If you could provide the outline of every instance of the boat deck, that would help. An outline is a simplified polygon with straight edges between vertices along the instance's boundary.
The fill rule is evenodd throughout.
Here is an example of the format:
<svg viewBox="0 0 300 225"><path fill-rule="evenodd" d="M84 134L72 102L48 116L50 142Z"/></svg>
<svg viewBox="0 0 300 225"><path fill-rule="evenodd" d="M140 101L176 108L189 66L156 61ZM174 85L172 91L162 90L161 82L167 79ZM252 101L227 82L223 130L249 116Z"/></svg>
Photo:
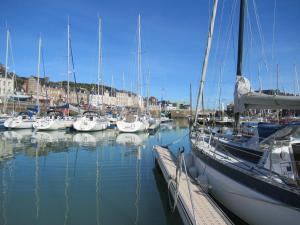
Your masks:
<svg viewBox="0 0 300 225"><path fill-rule="evenodd" d="M233 224L211 199L201 188L200 186L191 182L190 184L191 194L193 200L195 216L195 220L194 220L192 203L190 199L189 191L186 177L183 171L179 183L179 189L178 202L177 207L184 223L185 224L201 225L226 224ZM156 157L156 161L160 168L162 172L167 183L169 182L169 179L173 179L175 181L176 169L176 165L170 152L168 149L159 146L155 146L154 149ZM176 186L175 182L170 182L171 184L170 190L174 198Z"/></svg>

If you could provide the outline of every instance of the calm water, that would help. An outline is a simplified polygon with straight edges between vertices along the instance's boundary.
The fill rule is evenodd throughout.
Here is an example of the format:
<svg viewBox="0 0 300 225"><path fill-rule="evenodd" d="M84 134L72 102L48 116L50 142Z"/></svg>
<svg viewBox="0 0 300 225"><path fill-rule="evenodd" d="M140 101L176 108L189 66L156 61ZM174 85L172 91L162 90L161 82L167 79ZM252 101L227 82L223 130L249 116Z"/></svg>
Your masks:
<svg viewBox="0 0 300 225"><path fill-rule="evenodd" d="M0 224L70 224L74 225L85 224L120 224L124 225L139 224L159 225L170 224L183 224L177 212L171 213L168 208L167 188L162 176L155 168L152 147L157 144L169 144L188 133L187 121L179 120L167 125L163 125L156 134L119 134L113 130L90 133L67 133L63 131L34 133L28 130L2 131L0 137ZM176 152L179 146L184 146L189 149L188 137L186 135L181 141L171 146L172 151Z"/></svg>

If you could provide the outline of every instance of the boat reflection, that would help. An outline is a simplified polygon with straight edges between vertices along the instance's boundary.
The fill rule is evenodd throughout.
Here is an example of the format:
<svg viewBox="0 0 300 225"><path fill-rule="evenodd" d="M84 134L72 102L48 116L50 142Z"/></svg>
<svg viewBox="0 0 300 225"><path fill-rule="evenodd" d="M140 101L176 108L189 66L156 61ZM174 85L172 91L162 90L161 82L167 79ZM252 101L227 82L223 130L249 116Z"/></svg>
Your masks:
<svg viewBox="0 0 300 225"><path fill-rule="evenodd" d="M127 147L138 146L142 146L145 142L147 139L149 135L148 133L141 133L137 134L131 133L120 133L117 137L116 142L119 144L126 145Z"/></svg>
<svg viewBox="0 0 300 225"><path fill-rule="evenodd" d="M21 129L17 130L12 130L4 131L3 134L4 138L8 140L13 140L14 142L17 141L19 143L26 140L30 140L31 137L33 133L32 130L28 129Z"/></svg>
<svg viewBox="0 0 300 225"><path fill-rule="evenodd" d="M58 130L54 131L44 131L42 132L38 131L32 135L32 138L37 141L37 143L41 144L44 143L53 143L58 142L71 141L72 139L72 135L66 133L65 131L61 130Z"/></svg>
<svg viewBox="0 0 300 225"><path fill-rule="evenodd" d="M73 137L73 142L78 144L80 146L91 147L95 147L99 144L107 144L107 143L115 141L116 137L116 130L110 129L106 129L108 130L92 132L86 133L87 132L80 133L76 133Z"/></svg>
<svg viewBox="0 0 300 225"><path fill-rule="evenodd" d="M7 143L6 139L2 136L1 135L0 142L0 162L9 158L13 157L14 155L13 150L13 146L11 145L7 145Z"/></svg>

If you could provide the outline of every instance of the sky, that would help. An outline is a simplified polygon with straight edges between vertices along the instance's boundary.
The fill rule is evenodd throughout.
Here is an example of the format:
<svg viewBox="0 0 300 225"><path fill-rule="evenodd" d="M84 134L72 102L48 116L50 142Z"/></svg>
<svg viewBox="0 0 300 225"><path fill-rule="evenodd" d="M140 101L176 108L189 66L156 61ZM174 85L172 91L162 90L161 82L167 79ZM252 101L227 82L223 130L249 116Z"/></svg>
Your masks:
<svg viewBox="0 0 300 225"><path fill-rule="evenodd" d="M141 13L142 57L142 69L144 79L150 72L150 95L174 101L189 101L189 85L192 84L192 93L194 105L198 90L207 39L209 20L214 0L154 0L150 1L118 0L83 0L51 0L11 0L1 2L0 27L0 63L5 64L6 25L10 29L14 63L9 60L9 69L23 76L37 75L38 41L39 34L42 38L45 69L46 74L54 81L67 80L67 22L69 17L71 28L71 36L77 82L97 83L98 25L98 15L102 18L103 72L103 77L105 85L111 85L112 75L114 78L114 86L119 89L123 88L122 76L123 72L125 79L124 85L126 90L136 90L137 66L137 26L138 14ZM277 88L276 73L277 63L279 70L279 79L278 86L283 91L298 92L294 63L300 74L300 0L247 0L247 14L245 22L243 74L250 79L253 89L259 89L260 83L258 77L259 73L262 89ZM211 51L204 93L205 107L212 108L216 107L219 97L226 104L232 101L236 71L238 20L239 11L239 0L219 0ZM145 96L145 85L143 88Z"/></svg>

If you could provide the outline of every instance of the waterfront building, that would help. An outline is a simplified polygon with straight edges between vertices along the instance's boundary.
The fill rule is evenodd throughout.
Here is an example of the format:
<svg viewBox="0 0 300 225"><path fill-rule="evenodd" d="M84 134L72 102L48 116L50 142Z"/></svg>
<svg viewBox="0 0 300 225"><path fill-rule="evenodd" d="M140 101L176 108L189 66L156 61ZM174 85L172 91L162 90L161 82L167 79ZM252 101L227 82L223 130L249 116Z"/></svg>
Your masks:
<svg viewBox="0 0 300 225"><path fill-rule="evenodd" d="M11 77L7 77L6 80L4 76L1 76L0 79L0 97L4 97L6 95L8 96L13 94L14 90L14 83L12 78Z"/></svg>

